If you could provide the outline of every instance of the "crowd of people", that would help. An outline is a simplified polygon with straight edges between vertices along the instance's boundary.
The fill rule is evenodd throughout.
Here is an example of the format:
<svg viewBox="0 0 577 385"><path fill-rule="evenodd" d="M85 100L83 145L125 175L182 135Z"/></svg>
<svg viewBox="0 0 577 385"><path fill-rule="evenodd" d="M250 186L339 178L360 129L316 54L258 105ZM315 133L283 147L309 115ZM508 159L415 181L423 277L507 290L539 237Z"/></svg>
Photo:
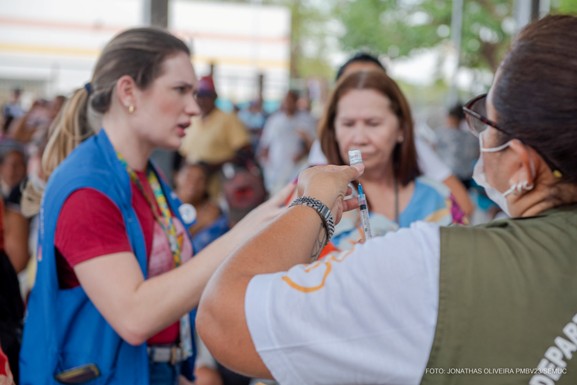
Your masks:
<svg viewBox="0 0 577 385"><path fill-rule="evenodd" d="M434 147L417 136L410 101L376 56L363 52L353 55L340 68L322 114L316 117L298 101L307 95L287 89L277 111L265 112L260 95L243 110L226 112L218 107L218 88L212 75L196 75L189 47L169 32L154 28L132 28L117 34L103 49L90 79L67 97L60 95L24 106L21 89L14 89L3 107L0 140L0 345L0 384L72 383L242 385L274 381L284 384L407 384L448 382L436 369L542 368L537 373L459 373L452 383L514 383L553 384L561 378L569 384L577 373L571 357L577 346L573 292L576 177L572 164L576 136L572 131L577 95L573 90L577 60L567 47L577 29L577 17L548 16L522 30L502 62L489 93L447 109L446 125L438 128ZM360 190L367 196L367 222L358 210ZM488 224L470 225L479 209L487 213ZM360 150L363 162L351 166L350 150ZM539 93L529 113L524 95ZM158 162L159 150L171 155L168 162Z"/></svg>

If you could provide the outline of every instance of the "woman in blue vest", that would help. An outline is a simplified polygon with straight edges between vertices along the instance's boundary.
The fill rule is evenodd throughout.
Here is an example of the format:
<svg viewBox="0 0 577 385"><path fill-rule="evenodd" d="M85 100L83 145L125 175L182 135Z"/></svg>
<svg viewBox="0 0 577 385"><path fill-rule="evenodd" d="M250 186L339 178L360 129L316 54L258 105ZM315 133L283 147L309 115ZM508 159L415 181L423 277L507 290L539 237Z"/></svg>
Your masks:
<svg viewBox="0 0 577 385"><path fill-rule="evenodd" d="M208 278L228 253L268 215L275 215L272 205L260 210L194 257L187 229L194 221L194 211L190 205L182 205L148 159L155 148L177 149L193 116L200 114L195 97L196 79L188 48L181 40L162 30L150 28L134 28L118 34L105 47L96 65L90 83L75 92L52 127L49 142L43 156L43 171L49 179L43 199L36 283L29 300L20 364L23 384L76 383L107 384L176 384L181 373L192 381L194 357L193 334L195 308Z"/></svg>
<svg viewBox="0 0 577 385"><path fill-rule="evenodd" d="M475 169L475 179L511 218L473 227L445 227L421 222L382 237L375 237L349 251L327 256L321 261L307 265L332 235L334 223L354 202L345 199L348 183L362 175L363 166L331 166L310 168L300 175L298 185L299 197L283 215L230 257L212 278L202 298L197 320L198 332L217 360L239 371L258 377L273 377L283 385L298 384L577 384L577 123L577 51L573 47L577 37L577 16L548 16L527 26L516 38L496 74L489 93L473 99L464 106L470 128L479 139L480 157Z"/></svg>

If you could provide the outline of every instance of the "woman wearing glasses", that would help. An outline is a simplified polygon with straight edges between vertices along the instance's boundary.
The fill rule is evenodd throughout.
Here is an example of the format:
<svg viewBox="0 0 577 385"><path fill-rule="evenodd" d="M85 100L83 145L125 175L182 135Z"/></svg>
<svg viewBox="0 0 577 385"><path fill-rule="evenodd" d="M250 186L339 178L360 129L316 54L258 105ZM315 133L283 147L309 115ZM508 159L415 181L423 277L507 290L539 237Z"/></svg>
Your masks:
<svg viewBox="0 0 577 385"><path fill-rule="evenodd" d="M197 322L200 334L217 359L235 369L258 376L274 376L281 384L577 384L577 254L577 156L577 50L568 49L577 38L577 18L572 16L550 16L530 25L520 34L499 69L489 94L467 104L466 112L472 129L479 137L482 152L475 173L476 178L513 218L475 227L444 227L423 223L370 240L348 252L304 266L332 233L330 218L338 220L352 202L342 199L347 193L347 184L361 175L362 167L332 166L307 169L299 178L299 195L310 197L305 205L295 205L229 259L210 281L202 297Z"/></svg>

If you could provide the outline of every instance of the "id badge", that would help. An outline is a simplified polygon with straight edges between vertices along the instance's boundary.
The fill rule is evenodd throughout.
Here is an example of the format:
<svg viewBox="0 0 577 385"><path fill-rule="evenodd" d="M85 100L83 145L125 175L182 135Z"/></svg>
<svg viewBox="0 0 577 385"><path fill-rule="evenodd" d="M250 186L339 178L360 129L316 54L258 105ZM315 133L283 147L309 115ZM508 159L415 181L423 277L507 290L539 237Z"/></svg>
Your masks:
<svg viewBox="0 0 577 385"><path fill-rule="evenodd" d="M192 348L192 338L190 320L188 312L180 320L180 342L181 348L184 354L184 360L193 355Z"/></svg>

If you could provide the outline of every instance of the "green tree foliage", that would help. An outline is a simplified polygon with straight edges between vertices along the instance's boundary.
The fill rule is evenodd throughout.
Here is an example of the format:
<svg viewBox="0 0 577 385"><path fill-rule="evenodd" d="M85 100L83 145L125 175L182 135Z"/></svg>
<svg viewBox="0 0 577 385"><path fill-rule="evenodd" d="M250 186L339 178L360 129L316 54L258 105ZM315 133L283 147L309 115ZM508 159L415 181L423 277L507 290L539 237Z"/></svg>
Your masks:
<svg viewBox="0 0 577 385"><path fill-rule="evenodd" d="M317 75L330 73L331 69L330 63L325 59L328 55L329 51L326 26L330 17L330 8L321 2L312 0L265 0L264 3L269 3L288 7L291 11L291 77L296 78L304 78Z"/></svg>
<svg viewBox="0 0 577 385"><path fill-rule="evenodd" d="M337 49L350 53L362 49L385 55L392 59L410 56L419 50L436 47L451 46L451 32L452 0L204 0L211 1L284 6L291 10L291 61L290 70L292 79L313 76L333 77L334 69L328 58ZM505 52L515 31L513 9L515 0L463 0L463 13L460 66L494 72ZM551 0L552 12L577 13L577 0ZM339 47L331 47L331 39L338 41ZM334 28L337 23L341 29Z"/></svg>
<svg viewBox="0 0 577 385"><path fill-rule="evenodd" d="M553 9L559 13L569 13L576 14L577 12L577 0L558 0L553 2L552 7Z"/></svg>
<svg viewBox="0 0 577 385"><path fill-rule="evenodd" d="M340 41L344 51L354 51L362 48L385 54L391 58L410 56L417 50L435 47L445 44L450 44L452 1L438 0L343 0L333 10L345 29ZM504 51L508 45L513 31L512 0L465 0L463 5L462 42L461 65L473 68L484 68L495 70Z"/></svg>

